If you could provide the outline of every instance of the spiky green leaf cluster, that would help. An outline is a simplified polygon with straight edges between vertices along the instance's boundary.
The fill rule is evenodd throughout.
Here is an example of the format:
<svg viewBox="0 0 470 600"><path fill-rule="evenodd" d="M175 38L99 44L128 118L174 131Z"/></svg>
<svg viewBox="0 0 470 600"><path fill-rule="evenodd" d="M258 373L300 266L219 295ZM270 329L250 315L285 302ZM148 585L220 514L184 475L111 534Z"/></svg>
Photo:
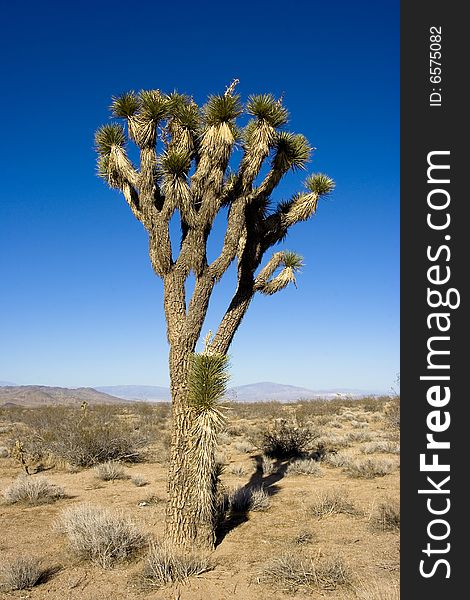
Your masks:
<svg viewBox="0 0 470 600"><path fill-rule="evenodd" d="M243 111L239 95L233 95L214 95L209 97L208 101L203 108L203 113L205 121L208 126L217 125L223 123L229 123L239 116Z"/></svg>
<svg viewBox="0 0 470 600"><path fill-rule="evenodd" d="M273 166L280 169L284 172L290 169L296 170L303 168L310 157L311 149L310 145L305 137L301 134L297 134L281 131L276 142L276 152L273 161Z"/></svg>
<svg viewBox="0 0 470 600"><path fill-rule="evenodd" d="M190 156L185 150L171 150L167 152L164 152L160 158L160 169L163 174L177 176L184 176L189 169L191 160Z"/></svg>
<svg viewBox="0 0 470 600"><path fill-rule="evenodd" d="M141 115L145 118L157 122L166 117L168 110L168 98L158 90L142 90L139 95L141 103Z"/></svg>
<svg viewBox="0 0 470 600"><path fill-rule="evenodd" d="M123 147L126 142L126 137L124 129L120 124L113 123L101 126L95 133L95 147L100 156L109 156L113 146Z"/></svg>
<svg viewBox="0 0 470 600"><path fill-rule="evenodd" d="M185 95L174 92L168 96L168 112L170 116L176 119L181 126L195 132L200 126L200 115L198 106L192 99Z"/></svg>
<svg viewBox="0 0 470 600"><path fill-rule="evenodd" d="M127 118L132 116L139 110L140 106L140 100L138 96L134 91L130 91L125 93L120 96L116 97L113 96L113 101L111 105L111 111L114 116L120 118Z"/></svg>
<svg viewBox="0 0 470 600"><path fill-rule="evenodd" d="M221 398L225 395L229 379L228 368L228 360L227 356L218 354L194 353L188 381L188 387L189 401L198 413L212 410L216 408Z"/></svg>
<svg viewBox="0 0 470 600"><path fill-rule="evenodd" d="M306 186L310 191L319 195L320 196L327 195L333 191L335 187L335 183L333 179L322 173L317 173L309 176L306 182Z"/></svg>
<svg viewBox="0 0 470 600"><path fill-rule="evenodd" d="M260 119L265 121L270 125L275 128L279 127L287 123L288 117L288 112L286 108L282 106L281 102L275 99L272 94L262 94L258 95L254 95L249 97L246 108L248 113Z"/></svg>
<svg viewBox="0 0 470 600"><path fill-rule="evenodd" d="M304 265L302 256L292 251L283 251L283 262L286 267L291 268L295 272L299 271Z"/></svg>

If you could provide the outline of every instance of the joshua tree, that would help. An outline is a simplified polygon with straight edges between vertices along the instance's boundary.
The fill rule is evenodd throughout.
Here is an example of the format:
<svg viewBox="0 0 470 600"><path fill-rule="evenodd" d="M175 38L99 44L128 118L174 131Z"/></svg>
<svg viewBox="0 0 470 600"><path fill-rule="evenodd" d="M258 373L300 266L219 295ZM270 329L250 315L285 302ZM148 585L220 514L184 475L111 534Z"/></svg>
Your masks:
<svg viewBox="0 0 470 600"><path fill-rule="evenodd" d="M200 109L191 97L176 93L164 94L158 90L129 92L113 99L111 110L114 117L124 120L127 127L117 123L102 126L96 133L99 175L122 193L134 215L148 232L150 260L154 271L163 281L172 402L172 422L166 530L168 538L178 547L210 543L204 527L200 527L200 494L196 493L191 473L194 454L191 450L198 410L190 398L188 383L196 345L199 339L213 289L234 260L238 263L238 283L225 314L206 350L207 355L225 356L255 293L272 295L295 281L295 275L302 265L301 257L289 251L276 251L262 267L262 261L267 250L285 238L290 227L298 222L307 220L315 213L319 198L332 192L334 182L324 174L312 174L305 181L306 190L272 207L271 195L283 177L290 171L305 168L312 150L305 136L285 131L288 113L281 101L268 94L250 96L244 107L235 91L237 79L223 94L211 96ZM216 259L208 263L206 252L207 240L217 214L227 208L227 222L222 250ZM181 230L179 253L171 246L169 224L175 212L179 215ZM140 157L138 167L133 164L125 151L128 139L136 144ZM195 279L193 297L186 299L185 282L192 272ZM235 166L236 148L241 148L241 158ZM241 128L235 123L244 116L246 121Z"/></svg>

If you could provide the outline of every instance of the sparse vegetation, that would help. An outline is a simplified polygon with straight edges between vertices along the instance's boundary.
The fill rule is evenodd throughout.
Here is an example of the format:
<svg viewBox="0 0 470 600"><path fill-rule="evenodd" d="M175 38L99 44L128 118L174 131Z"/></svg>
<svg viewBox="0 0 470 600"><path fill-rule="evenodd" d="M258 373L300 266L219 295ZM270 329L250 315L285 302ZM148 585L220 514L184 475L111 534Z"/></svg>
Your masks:
<svg viewBox="0 0 470 600"><path fill-rule="evenodd" d="M358 460L350 461L346 464L345 469L346 473L351 477L370 479L377 477L382 477L389 474L394 470L396 465L394 461L386 459L369 458L364 460Z"/></svg>
<svg viewBox="0 0 470 600"><path fill-rule="evenodd" d="M41 562L38 558L29 556L20 556L20 557L4 563L0 569L0 573L2 581L1 587L6 591L11 591L29 589L43 582L47 577L49 570L44 568Z"/></svg>
<svg viewBox="0 0 470 600"><path fill-rule="evenodd" d="M350 585L352 580L350 570L340 558L315 561L307 555L289 553L281 555L266 563L261 573L262 580L274 584L284 591L295 592L300 589L310 590L314 588L319 588L325 590L333 590L340 586Z"/></svg>
<svg viewBox="0 0 470 600"><path fill-rule="evenodd" d="M131 477L131 482L137 487L142 487L148 485L148 481L144 476L140 475L133 475L135 476Z"/></svg>
<svg viewBox="0 0 470 600"><path fill-rule="evenodd" d="M391 499L386 499L379 503L376 509L371 516L371 524L376 528L382 531L395 531L400 529L400 507L399 502Z"/></svg>
<svg viewBox="0 0 470 600"><path fill-rule="evenodd" d="M250 511L262 511L267 510L270 506L270 500L269 496L263 487L253 488L243 486L232 491L229 495L229 506L232 511L238 513L242 513Z"/></svg>
<svg viewBox="0 0 470 600"><path fill-rule="evenodd" d="M6 504L23 503L33 505L45 504L54 502L64 497L66 492L60 487L53 484L44 477L33 477L22 474L9 486L3 491L4 500Z"/></svg>
<svg viewBox="0 0 470 600"><path fill-rule="evenodd" d="M312 442L319 437L319 433L313 430L308 426L302 426L295 423L290 423L284 419L279 419L270 430L264 433L263 440L263 453L268 457L280 459L299 457L303 455L311 446Z"/></svg>
<svg viewBox="0 0 470 600"><path fill-rule="evenodd" d="M261 465L263 474L264 475L266 476L271 474L275 471L276 465L276 461L271 458L267 456L263 455L262 457L262 461Z"/></svg>
<svg viewBox="0 0 470 600"><path fill-rule="evenodd" d="M206 554L192 552L188 553L178 553L162 544L153 544L150 548L146 558L144 570L142 576L144 583L149 587L154 587L159 588L177 582L181 582L194 575L199 575L212 569L213 566Z"/></svg>
<svg viewBox="0 0 470 600"><path fill-rule="evenodd" d="M123 467L118 463L114 461L107 461L109 462L102 463L96 466L94 469L95 474L98 479L105 481L110 481L127 479L128 477Z"/></svg>
<svg viewBox="0 0 470 600"><path fill-rule="evenodd" d="M361 448L361 452L364 454L387 453L392 454L400 454L400 445L394 442L383 440L379 440L377 441L367 443Z"/></svg>
<svg viewBox="0 0 470 600"><path fill-rule="evenodd" d="M314 503L310 505L309 509L312 514L319 518L328 517L335 514L340 514L357 515L358 511L351 502L347 493L341 489L334 489L332 490L318 493Z"/></svg>
<svg viewBox="0 0 470 600"><path fill-rule="evenodd" d="M81 504L65 509L60 516L59 527L67 536L71 549L81 558L89 559L104 568L110 567L114 562L131 556L146 544L146 536L141 533L130 519L119 512L89 504Z"/></svg>
<svg viewBox="0 0 470 600"><path fill-rule="evenodd" d="M303 475L322 476L322 470L317 461L308 458L306 459L298 459L290 463L287 469L286 474L287 476L292 475Z"/></svg>

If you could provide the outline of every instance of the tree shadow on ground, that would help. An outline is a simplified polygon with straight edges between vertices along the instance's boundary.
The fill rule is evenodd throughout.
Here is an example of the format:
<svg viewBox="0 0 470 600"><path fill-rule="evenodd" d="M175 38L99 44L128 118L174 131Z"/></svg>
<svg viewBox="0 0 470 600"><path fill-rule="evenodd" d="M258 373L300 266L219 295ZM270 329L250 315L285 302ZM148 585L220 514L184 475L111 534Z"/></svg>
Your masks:
<svg viewBox="0 0 470 600"><path fill-rule="evenodd" d="M273 468L270 474L264 475L263 468L263 455L257 455L253 457L256 463L256 470L251 476L249 480L240 490L240 492L253 490L262 489L270 496L277 494L281 489L276 485L285 475L291 459L279 459L274 462ZM249 519L250 506L247 506L246 509L235 511L231 508L229 508L216 528L216 546L222 542L226 535Z"/></svg>

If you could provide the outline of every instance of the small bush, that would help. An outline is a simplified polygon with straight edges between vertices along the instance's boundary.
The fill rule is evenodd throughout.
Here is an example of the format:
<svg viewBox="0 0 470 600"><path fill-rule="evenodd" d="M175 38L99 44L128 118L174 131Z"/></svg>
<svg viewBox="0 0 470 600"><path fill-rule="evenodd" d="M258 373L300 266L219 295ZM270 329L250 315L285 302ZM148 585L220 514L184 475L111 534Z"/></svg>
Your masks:
<svg viewBox="0 0 470 600"><path fill-rule="evenodd" d="M274 584L284 591L295 592L300 589L311 590L315 588L326 590L333 590L342 585L351 585L351 575L349 570L341 559L337 558L332 560L315 561L309 557L302 555L284 554L269 561L264 567L261 573L261 578L267 582Z"/></svg>
<svg viewBox="0 0 470 600"><path fill-rule="evenodd" d="M310 507L310 511L318 518L328 517L334 514L340 514L357 515L358 511L350 501L346 492L340 489L337 489L319 493L314 503Z"/></svg>
<svg viewBox="0 0 470 600"><path fill-rule="evenodd" d="M9 451L7 447L2 447L4 446L0 447L0 458L7 458L9 455Z"/></svg>
<svg viewBox="0 0 470 600"><path fill-rule="evenodd" d="M312 459L298 459L289 464L286 473L287 476L296 475L305 475L322 476L322 470L318 464L318 462Z"/></svg>
<svg viewBox="0 0 470 600"><path fill-rule="evenodd" d="M104 568L111 566L115 561L124 559L129 557L146 544L146 537L138 530L133 522L121 513L89 504L81 504L69 508L63 511L60 517L59 526L67 536L71 549L80 557L88 559Z"/></svg>
<svg viewBox="0 0 470 600"><path fill-rule="evenodd" d="M230 466L229 471L231 474L239 476L243 476L246 474L246 470L243 464L235 464Z"/></svg>
<svg viewBox="0 0 470 600"><path fill-rule="evenodd" d="M302 456L309 448L314 440L320 435L306 426L299 426L282 419L277 421L274 427L263 435L263 452L267 457L282 459Z"/></svg>
<svg viewBox="0 0 470 600"><path fill-rule="evenodd" d="M333 467L344 467L349 464L351 460L350 456L346 454L341 452L335 453L329 453L326 457L324 461L327 464Z"/></svg>
<svg viewBox="0 0 470 600"><path fill-rule="evenodd" d="M390 402L385 405L384 410L385 417L388 424L391 428L396 429L400 429L400 397L398 396L393 398Z"/></svg>
<svg viewBox="0 0 470 600"><path fill-rule="evenodd" d="M229 495L228 499L230 510L236 513L242 513L250 511L262 511L267 510L270 506L270 500L269 496L263 487L257 488L251 488L243 486L232 491Z"/></svg>
<svg viewBox="0 0 470 600"><path fill-rule="evenodd" d="M395 469L395 464L392 460L369 458L368 459L362 460L350 461L346 466L345 471L350 477L370 479L377 477L381 477L391 473Z"/></svg>
<svg viewBox="0 0 470 600"><path fill-rule="evenodd" d="M236 443L235 442L234 446L237 451L241 453L249 453L253 451L254 449L253 445L249 442L245 441L241 441Z"/></svg>
<svg viewBox="0 0 470 600"><path fill-rule="evenodd" d="M372 433L368 431L353 431L355 432L350 432L346 435L346 439L350 442L368 442L372 441L373 437Z"/></svg>
<svg viewBox="0 0 470 600"><path fill-rule="evenodd" d="M392 531L399 530L400 526L400 507L398 502L390 499L387 499L380 503L371 518L371 524L377 529L384 531Z"/></svg>
<svg viewBox="0 0 470 600"><path fill-rule="evenodd" d="M386 453L393 454L400 454L400 445L394 442L383 440L378 441L366 443L361 449L362 454Z"/></svg>
<svg viewBox="0 0 470 600"><path fill-rule="evenodd" d="M22 590L31 588L41 583L46 579L48 572L41 564L40 560L33 557L21 556L9 562L2 566L1 572L3 583L2 588L7 591Z"/></svg>
<svg viewBox="0 0 470 600"><path fill-rule="evenodd" d="M228 445L230 444L232 440L230 435L226 432L220 432L217 438L218 444L223 445Z"/></svg>
<svg viewBox="0 0 470 600"><path fill-rule="evenodd" d="M128 477L125 472L124 468L118 463L113 461L107 461L109 462L102 463L98 465L94 468L95 476L99 479L105 481L110 481L127 479Z"/></svg>
<svg viewBox="0 0 470 600"><path fill-rule="evenodd" d="M199 575L212 569L213 567L208 557L202 554L192 553L178 553L162 545L155 544L151 546L146 561L142 577L144 582L147 586L159 588L177 582L181 582L194 575Z"/></svg>
<svg viewBox="0 0 470 600"><path fill-rule="evenodd" d="M276 467L276 462L271 458L263 455L262 458L262 462L261 464L263 475L268 476L266 475L271 475L274 471Z"/></svg>
<svg viewBox="0 0 470 600"><path fill-rule="evenodd" d="M32 477L23 474L19 476L11 485L4 490L3 494L6 504L23 503L34 505L52 503L66 496L62 488L51 483L44 477Z"/></svg>
<svg viewBox="0 0 470 600"><path fill-rule="evenodd" d="M145 486L149 483L147 479L141 475L136 475L131 478L131 482L137 487L141 487Z"/></svg>

